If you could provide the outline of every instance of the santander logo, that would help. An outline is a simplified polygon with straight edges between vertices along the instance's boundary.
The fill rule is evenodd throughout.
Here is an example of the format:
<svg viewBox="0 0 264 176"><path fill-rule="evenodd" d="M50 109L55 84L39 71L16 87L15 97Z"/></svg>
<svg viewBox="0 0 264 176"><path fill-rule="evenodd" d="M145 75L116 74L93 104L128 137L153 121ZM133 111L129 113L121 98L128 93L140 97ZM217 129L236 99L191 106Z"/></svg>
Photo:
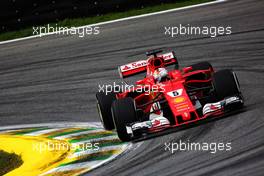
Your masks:
<svg viewBox="0 0 264 176"><path fill-rule="evenodd" d="M128 70L132 67L130 67L126 65L127 66L123 66L125 67L121 70L125 70L123 71Z"/></svg>
<svg viewBox="0 0 264 176"><path fill-rule="evenodd" d="M140 61L132 63L122 66L121 65L121 70L124 71L132 70L138 68L143 67L147 65L147 62L143 60L141 61Z"/></svg>

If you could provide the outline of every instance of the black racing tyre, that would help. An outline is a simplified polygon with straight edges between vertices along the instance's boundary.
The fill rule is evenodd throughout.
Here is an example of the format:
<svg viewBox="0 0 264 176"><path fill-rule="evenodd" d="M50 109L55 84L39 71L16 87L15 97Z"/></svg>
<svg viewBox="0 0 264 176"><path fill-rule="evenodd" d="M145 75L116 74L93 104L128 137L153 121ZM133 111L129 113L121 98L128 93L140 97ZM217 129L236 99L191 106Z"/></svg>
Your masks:
<svg viewBox="0 0 264 176"><path fill-rule="evenodd" d="M111 110L111 106L113 101L116 100L116 95L114 93L110 93L106 94L105 92L98 92L96 93L97 103L97 107L100 119L103 125L106 130L112 130L114 129L114 125Z"/></svg>
<svg viewBox="0 0 264 176"><path fill-rule="evenodd" d="M114 122L115 127L119 138L120 140L125 142L130 141L132 140L131 135L127 133L126 124L130 123L135 122L137 118L134 100L130 97L126 97L128 98L119 99L115 100L112 105L112 114Z"/></svg>
<svg viewBox="0 0 264 176"><path fill-rule="evenodd" d="M205 61L203 62L201 62L191 65L192 69L192 71L201 70L205 70L212 69L213 71L213 68L211 64L209 62Z"/></svg>
<svg viewBox="0 0 264 176"><path fill-rule="evenodd" d="M217 99L220 100L224 99L226 97L237 95L241 95L240 90L239 83L234 72L232 70L226 69L225 70L221 70L217 72L213 75L213 79L212 79Z"/></svg>

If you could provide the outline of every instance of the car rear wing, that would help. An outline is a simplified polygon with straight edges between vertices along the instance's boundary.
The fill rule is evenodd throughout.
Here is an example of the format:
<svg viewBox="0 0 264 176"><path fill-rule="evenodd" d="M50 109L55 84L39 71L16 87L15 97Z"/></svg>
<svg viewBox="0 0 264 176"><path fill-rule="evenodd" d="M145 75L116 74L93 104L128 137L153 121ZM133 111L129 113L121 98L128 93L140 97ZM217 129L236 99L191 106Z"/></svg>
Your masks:
<svg viewBox="0 0 264 176"><path fill-rule="evenodd" d="M119 73L121 78L124 78L132 76L146 71L147 69L147 60L141 60L139 61L138 61L126 64L126 65L119 66L118 69ZM171 52L162 54L158 54L157 57L159 57L163 58L165 62L165 66L174 65L178 67L178 62L174 52L173 51Z"/></svg>

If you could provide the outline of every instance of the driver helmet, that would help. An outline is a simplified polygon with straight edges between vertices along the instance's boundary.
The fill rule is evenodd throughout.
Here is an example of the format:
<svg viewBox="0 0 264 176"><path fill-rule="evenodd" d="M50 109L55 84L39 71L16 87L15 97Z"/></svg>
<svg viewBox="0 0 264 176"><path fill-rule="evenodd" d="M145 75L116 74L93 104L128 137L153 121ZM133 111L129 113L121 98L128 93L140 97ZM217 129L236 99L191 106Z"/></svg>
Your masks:
<svg viewBox="0 0 264 176"><path fill-rule="evenodd" d="M163 67L159 68L158 68L154 71L153 76L156 82L161 82L164 77L165 79L168 75L168 71Z"/></svg>

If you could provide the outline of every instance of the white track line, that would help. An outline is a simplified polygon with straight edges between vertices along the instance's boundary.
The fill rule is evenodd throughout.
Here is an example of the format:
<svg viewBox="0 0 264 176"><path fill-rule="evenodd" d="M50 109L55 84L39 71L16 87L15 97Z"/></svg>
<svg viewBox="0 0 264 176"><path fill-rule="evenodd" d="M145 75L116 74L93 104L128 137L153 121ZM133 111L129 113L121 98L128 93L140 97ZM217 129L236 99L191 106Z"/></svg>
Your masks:
<svg viewBox="0 0 264 176"><path fill-rule="evenodd" d="M37 131L29 133L23 134L26 136L36 136L43 135L48 133L53 132L64 129L68 129L66 128L56 128L54 129L49 129Z"/></svg>
<svg viewBox="0 0 264 176"><path fill-rule="evenodd" d="M88 27L98 26L112 23L124 21L134 19L156 15L168 13L177 11L189 9L198 7L202 7L203 6L215 4L227 1L228 0L217 0L215 1L204 3L193 5L177 8L167 10L151 13L149 13L141 15L134 16L123 18L120 19L103 22L93 24L82 26L77 27L77 29ZM36 38L41 36L37 35L34 35L32 36L31 36L15 39L4 41L0 42L0 45L24 40ZM56 32L47 33L45 34L41 34L44 36L48 35L52 35L60 31L56 31Z"/></svg>
<svg viewBox="0 0 264 176"><path fill-rule="evenodd" d="M78 145L79 145L87 143L91 143L98 142L106 140L106 141L109 140L114 140L119 138L115 135L112 136L108 136L104 137L96 138L91 139L78 142L72 142L71 144L75 146Z"/></svg>
<svg viewBox="0 0 264 176"><path fill-rule="evenodd" d="M120 150L124 149L127 145L128 144L120 144L118 145L109 146L103 147L99 147L99 149L97 150L85 150L71 154L71 155L67 157L69 158L77 158L85 155L89 155L98 153L110 151L115 150Z"/></svg>

